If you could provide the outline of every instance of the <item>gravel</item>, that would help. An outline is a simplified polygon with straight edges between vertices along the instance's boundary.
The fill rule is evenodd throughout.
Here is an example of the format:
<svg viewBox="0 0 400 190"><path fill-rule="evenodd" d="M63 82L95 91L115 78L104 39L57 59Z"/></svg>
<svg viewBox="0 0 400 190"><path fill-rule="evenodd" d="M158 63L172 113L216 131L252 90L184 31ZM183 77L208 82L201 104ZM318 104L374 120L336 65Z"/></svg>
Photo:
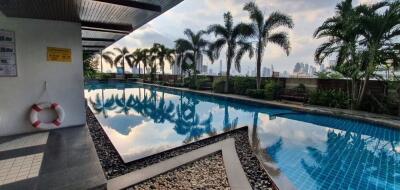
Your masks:
<svg viewBox="0 0 400 190"><path fill-rule="evenodd" d="M138 190L159 189L163 190L172 189L180 190L187 189L205 189L222 190L226 190L230 189L224 165L223 160L222 152L217 152L206 157L185 165L181 166L178 168L155 177L147 180L131 187L127 190Z"/></svg>
<svg viewBox="0 0 400 190"><path fill-rule="evenodd" d="M110 141L99 123L89 108L87 108L87 124L97 151L104 172L107 179L111 179L165 160L217 142L229 138L234 138L237 152L243 168L250 183L253 189L277 189L252 150L248 138L248 128L244 127L233 130L229 132L218 135L199 141L173 149L125 164L122 160L115 148Z"/></svg>

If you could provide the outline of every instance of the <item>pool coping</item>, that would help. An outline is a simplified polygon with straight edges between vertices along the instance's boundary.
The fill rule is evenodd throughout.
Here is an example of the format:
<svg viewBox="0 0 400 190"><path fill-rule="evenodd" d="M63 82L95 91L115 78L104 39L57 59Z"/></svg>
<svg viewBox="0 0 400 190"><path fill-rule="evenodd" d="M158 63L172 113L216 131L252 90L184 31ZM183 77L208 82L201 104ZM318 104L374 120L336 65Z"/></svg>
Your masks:
<svg viewBox="0 0 400 190"><path fill-rule="evenodd" d="M268 106L272 106L291 109L295 111L332 116L343 118L356 120L381 125L387 127L396 129L400 129L400 117L385 115L378 114L361 111L355 110L350 110L334 108L306 105L298 105L294 104L275 101L271 101L253 98L241 95L233 94L229 94L217 93L210 91L200 90L196 90L185 88L166 86L155 84L138 82L126 81L124 82L130 83L134 83L172 89L195 93L217 97L228 98L250 102L257 103Z"/></svg>
<svg viewBox="0 0 400 190"><path fill-rule="evenodd" d="M241 164L236 151L234 138L229 138L213 144L211 144L189 152L160 162L149 166L126 174L109 180L107 184L107 189L121 189L129 187L133 184L137 184L141 182L177 168L186 164L193 162L213 153L220 151L222 151L224 165L228 180L230 188L234 190L248 190L252 189Z"/></svg>

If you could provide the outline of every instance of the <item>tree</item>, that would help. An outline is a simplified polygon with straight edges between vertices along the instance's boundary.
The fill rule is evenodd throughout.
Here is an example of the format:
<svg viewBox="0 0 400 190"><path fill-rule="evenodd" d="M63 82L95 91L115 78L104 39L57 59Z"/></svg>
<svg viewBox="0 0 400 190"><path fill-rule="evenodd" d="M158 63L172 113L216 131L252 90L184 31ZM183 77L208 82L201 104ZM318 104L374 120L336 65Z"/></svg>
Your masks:
<svg viewBox="0 0 400 190"><path fill-rule="evenodd" d="M143 55L142 64L143 62L144 74L144 79L146 76L146 71L148 64L150 60L150 53L151 53L149 49L144 49L141 51Z"/></svg>
<svg viewBox="0 0 400 190"><path fill-rule="evenodd" d="M365 56L366 62L364 81L360 90L360 97L356 105L360 105L364 97L369 79L374 73L378 65L384 64L389 59L393 60L393 57L386 53L393 51L394 46L399 43L395 43L400 35L400 1L395 1L391 3L382 2L371 5L360 5L357 10L360 14L358 21L359 23L356 29L361 34L362 38L359 43L366 48L366 52Z"/></svg>
<svg viewBox="0 0 400 190"><path fill-rule="evenodd" d="M99 114L102 113L104 118L108 118L108 113L106 112L116 109L115 102L115 98L113 94L111 98L104 99L104 90L102 87L102 95L101 99L99 94L96 94L96 98L94 102L91 98L89 98L89 102L95 113L95 114Z"/></svg>
<svg viewBox="0 0 400 190"><path fill-rule="evenodd" d="M118 55L115 57L114 64L116 64L120 63L122 67L123 71L123 76L125 73L125 61L130 66L132 66L132 62L130 57L130 53L126 47L121 48L123 49L118 48L114 48L115 51L117 51Z"/></svg>
<svg viewBox="0 0 400 190"><path fill-rule="evenodd" d="M144 70L143 68L144 73L144 75L146 70L148 59L148 53L149 55L148 49L142 49L138 48L133 52L132 53L130 56L132 60L132 64L138 67L139 73L140 76L141 74L141 63L143 64Z"/></svg>
<svg viewBox="0 0 400 190"><path fill-rule="evenodd" d="M328 56L336 55L336 64L333 68L344 76L352 79L352 108L359 107L364 97L368 81L374 74L378 66L387 62L387 60L395 60L394 64L398 63L398 59L395 59L396 55L393 51L394 43L394 38L400 34L400 30L397 26L400 20L399 11L399 2L390 4L386 2L377 3L372 5L362 5L355 7L352 6L352 0L346 0L336 5L336 15L326 20L314 33L314 37L319 38L327 38L328 40L317 48L315 55L315 59L317 63L322 63ZM382 12L381 9L385 7L387 9ZM362 79L361 84L358 85L358 81Z"/></svg>
<svg viewBox="0 0 400 190"><path fill-rule="evenodd" d="M252 23L251 25L254 33L257 39L256 46L256 59L257 81L257 89L260 89L261 81L261 70L262 58L264 54L265 49L268 43L272 43L282 47L285 51L288 56L290 52L290 44L288 34L285 32L273 32L276 28L283 27L287 27L291 29L295 26L291 17L285 14L279 12L275 12L271 13L265 21L264 15L257 5L253 2L250 2L245 5L243 9L249 12Z"/></svg>
<svg viewBox="0 0 400 190"><path fill-rule="evenodd" d="M175 54L176 63L180 68L180 72L181 82L184 83L184 79L183 74L184 72L188 72L190 78L192 72L190 71L194 70L192 71L196 70L196 65L192 63L195 63L194 53L192 51L188 51L185 46L186 45L180 42L181 41L176 41L175 44L175 50L176 56Z"/></svg>
<svg viewBox="0 0 400 190"><path fill-rule="evenodd" d="M111 69L114 65L114 62L112 57L116 55L113 52L109 51L103 53L102 50L101 52L97 54L99 56L100 60L100 72L103 73L103 58L111 67Z"/></svg>
<svg viewBox="0 0 400 190"><path fill-rule="evenodd" d="M205 31L201 30L196 33L189 29L185 29L184 34L186 35L187 39L185 39L181 38L175 41L176 45L180 48L180 51L184 52L185 55L189 55L193 57L192 67L194 75L193 74L194 80L194 82L197 83L197 73L196 62L204 55L202 54L207 54L210 59L212 60L211 56L210 58L210 53L207 49L208 44L209 46L209 42L202 37L207 33Z"/></svg>
<svg viewBox="0 0 400 190"><path fill-rule="evenodd" d="M83 53L83 73L85 78L91 78L95 77L96 73L97 65L98 64L94 62L94 58L91 54L87 53Z"/></svg>
<svg viewBox="0 0 400 190"><path fill-rule="evenodd" d="M162 73L163 78L164 80L165 72L165 63L166 61L170 63L171 66L174 63L175 59L174 54L175 56L175 50L168 48L161 44L156 43L155 45L154 43L154 48L156 48L157 49L156 54L156 59L158 59L158 62L160 66Z"/></svg>
<svg viewBox="0 0 400 190"><path fill-rule="evenodd" d="M155 78L157 71L157 65L158 57L160 50L156 44L152 44L154 45L149 49L149 53L148 55L150 70L151 80L152 82L156 79Z"/></svg>
<svg viewBox="0 0 400 190"><path fill-rule="evenodd" d="M224 25L217 24L209 26L208 32L215 34L215 37L219 37L210 45L210 49L214 58L218 58L221 50L225 46L227 46L226 53L227 66L225 86L225 92L227 93L229 90L229 83L230 71L233 59L235 59L235 67L240 73L240 62L244 54L248 52L250 59L254 53L253 48L251 43L246 41L248 38L253 36L254 32L250 25L244 23L240 23L234 26L233 23L232 13L228 12L224 14Z"/></svg>

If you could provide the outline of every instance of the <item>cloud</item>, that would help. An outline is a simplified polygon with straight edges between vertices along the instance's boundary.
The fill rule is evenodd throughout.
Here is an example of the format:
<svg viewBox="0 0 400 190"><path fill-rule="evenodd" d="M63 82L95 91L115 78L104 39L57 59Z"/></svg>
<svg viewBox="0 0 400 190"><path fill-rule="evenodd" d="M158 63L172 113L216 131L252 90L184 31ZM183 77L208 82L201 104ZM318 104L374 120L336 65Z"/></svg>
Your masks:
<svg viewBox="0 0 400 190"><path fill-rule="evenodd" d="M234 18L234 23L249 22L248 13L242 10L244 5L248 0L186 0L181 3L167 12L153 20L115 44L118 46L125 46L134 48L141 47L149 47L152 43L156 42L165 44L172 48L174 44L174 40L184 37L183 32L185 28L190 28L194 31L205 29L212 24L223 22L223 13L230 11ZM341 0L256 0L256 2L267 17L271 12L278 11L288 14L293 18L295 24L295 28L289 31L292 48L290 56L286 56L284 52L281 48L271 44L267 48L263 60L263 66L267 66L274 65L275 70L282 72L284 70L291 71L297 61L311 64L315 64L313 57L315 49L321 44L322 40L314 39L312 35L316 28L322 24L325 19L334 15L336 4ZM242 62L242 73L246 73L248 67L251 71L255 68L254 64L255 60L251 60L244 58ZM377 2L379 0L354 0L354 4ZM205 58L206 64L215 71L219 71L219 64L212 65ZM221 60L225 63L224 53L221 53ZM218 59L215 63L219 63Z"/></svg>

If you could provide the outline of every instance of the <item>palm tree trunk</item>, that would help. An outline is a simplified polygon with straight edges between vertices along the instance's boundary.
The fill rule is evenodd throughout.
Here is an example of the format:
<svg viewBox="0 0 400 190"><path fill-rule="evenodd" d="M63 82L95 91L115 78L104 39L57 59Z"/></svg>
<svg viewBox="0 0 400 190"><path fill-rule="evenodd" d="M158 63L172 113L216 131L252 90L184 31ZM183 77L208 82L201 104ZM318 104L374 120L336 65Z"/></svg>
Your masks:
<svg viewBox="0 0 400 190"><path fill-rule="evenodd" d="M362 102L365 95L366 90L368 81L369 81L370 75L374 73L372 72L375 70L374 66L374 62L376 50L374 43L369 46L369 51L368 64L366 70L366 76L365 76L363 85L360 93L359 94L359 98L357 104L358 108L360 106Z"/></svg>
<svg viewBox="0 0 400 190"><path fill-rule="evenodd" d="M261 39L259 39L257 51L257 61L256 66L257 72L256 81L257 89L260 89L261 83L261 64L262 52L262 48Z"/></svg>
<svg viewBox="0 0 400 190"><path fill-rule="evenodd" d="M125 79L125 67L124 62L125 58L123 55L122 60L122 75Z"/></svg>
<svg viewBox="0 0 400 190"><path fill-rule="evenodd" d="M164 64L160 65L162 68L161 67L162 71L162 81L166 80L165 79L165 73Z"/></svg>
<svg viewBox="0 0 400 190"><path fill-rule="evenodd" d="M357 95L356 93L357 89L356 91L357 87L357 80L353 78L351 82L351 98L352 96L351 105L351 110L354 110L355 108L356 99Z"/></svg>
<svg viewBox="0 0 400 190"><path fill-rule="evenodd" d="M140 69L141 71L140 63L138 63L139 69L139 78L141 74L141 73Z"/></svg>
<svg viewBox="0 0 400 190"><path fill-rule="evenodd" d="M258 114L259 114L258 112L254 112L253 119L252 137L251 140L252 138L252 147L254 151L257 151L259 147L259 142L257 133L258 121Z"/></svg>
<svg viewBox="0 0 400 190"><path fill-rule="evenodd" d="M197 85L197 54L195 51L194 56L194 64L193 62L194 66L193 64L194 72L193 76L194 78L194 83L196 87Z"/></svg>
<svg viewBox="0 0 400 190"><path fill-rule="evenodd" d="M144 74L143 79L146 80L146 65L144 63Z"/></svg>
<svg viewBox="0 0 400 190"><path fill-rule="evenodd" d="M180 72L182 85L184 82L183 74L182 63L180 63L180 64Z"/></svg>
<svg viewBox="0 0 400 190"><path fill-rule="evenodd" d="M230 73L232 58L230 55L230 53L227 57L227 68L226 75L225 90L224 88L225 93L228 93L229 91L229 85Z"/></svg>

